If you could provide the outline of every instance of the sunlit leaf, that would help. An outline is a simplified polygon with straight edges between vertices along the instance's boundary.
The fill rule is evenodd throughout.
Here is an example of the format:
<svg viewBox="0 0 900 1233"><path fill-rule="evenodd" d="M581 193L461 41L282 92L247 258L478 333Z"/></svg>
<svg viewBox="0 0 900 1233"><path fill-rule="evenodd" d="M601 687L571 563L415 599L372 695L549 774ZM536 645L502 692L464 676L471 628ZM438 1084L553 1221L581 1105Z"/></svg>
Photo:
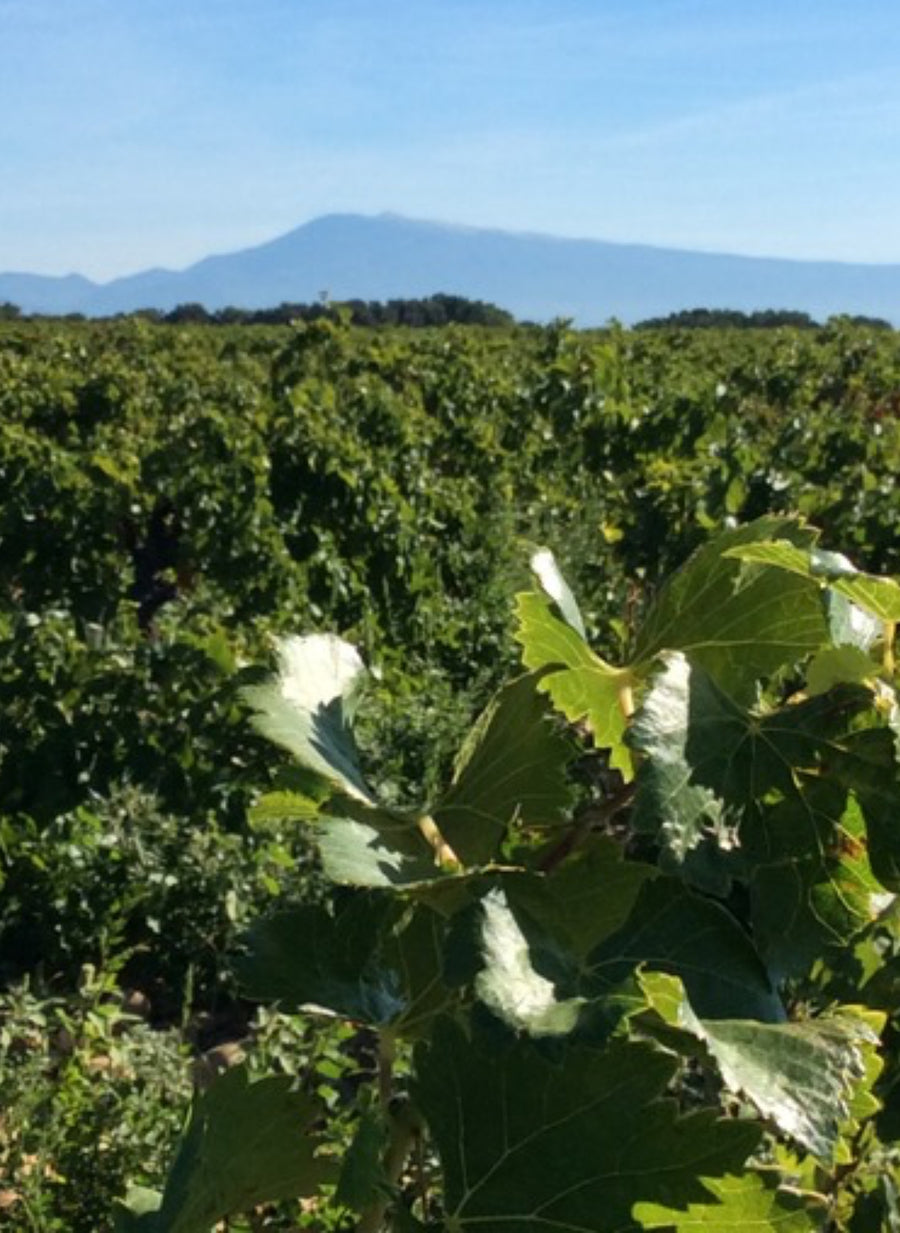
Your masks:
<svg viewBox="0 0 900 1233"><path fill-rule="evenodd" d="M434 849L423 835L415 816L372 808L353 808L352 802L335 802L319 818L314 828L323 868L329 879L336 884L400 890L450 877L437 863Z"/></svg>
<svg viewBox="0 0 900 1233"><path fill-rule="evenodd" d="M692 666L682 653L667 654L662 671L654 678L631 727L628 741L641 755L633 823L637 829L655 835L661 847L663 867L683 872L687 879L701 888L722 895L728 894L735 845L728 824L726 802L709 787L699 782L688 754L688 742L703 720L691 698ZM727 723L725 711L731 711L732 704L723 698L723 708L716 714L715 729L721 737L720 723Z"/></svg>
<svg viewBox="0 0 900 1233"><path fill-rule="evenodd" d="M280 639L278 646L278 675L271 684L245 688L244 696L254 710L254 724L262 735L287 749L306 767L321 775L342 792L370 804L375 803L359 768L350 725L365 669L356 649L330 633Z"/></svg>
<svg viewBox="0 0 900 1233"><path fill-rule="evenodd" d="M815 580L839 593L863 611L883 621L900 622L900 584L897 580L859 572L844 556L777 539L773 542L742 545L731 550L728 554L744 560L768 564L805 578Z"/></svg>
<svg viewBox="0 0 900 1233"><path fill-rule="evenodd" d="M740 701L752 699L756 681L796 662L826 643L829 634L818 584L804 577L793 576L770 564L757 564L737 559L733 550L780 537L803 548L813 545L817 533L795 520L767 516L739 528L723 532L701 548L666 583L637 635L633 656L635 664L649 661L664 651L683 651L694 664L702 665L722 689Z"/></svg>
<svg viewBox="0 0 900 1233"><path fill-rule="evenodd" d="M475 979L475 993L495 1015L515 1030L525 1032L534 1037L567 1035L575 1029L584 998L558 999L553 983L535 970L528 943L507 903L502 891L494 889L481 900L480 947L481 968Z"/></svg>
<svg viewBox="0 0 900 1233"><path fill-rule="evenodd" d="M739 1177L706 1178L703 1183L715 1201L702 1204L690 1204L680 1209L665 1205L641 1202L635 1205L633 1215L644 1230L664 1230L668 1233L790 1233L813 1233L821 1229L826 1212L824 1200L778 1189L772 1180L755 1173L749 1172Z"/></svg>
<svg viewBox="0 0 900 1233"><path fill-rule="evenodd" d="M532 554L530 561L531 568L543 590L554 603L565 621L582 639L586 639L586 633L582 617L573 593L561 572L552 552L546 548L540 548Z"/></svg>
<svg viewBox="0 0 900 1233"><path fill-rule="evenodd" d="M555 614L546 598L537 592L526 592L516 596L518 625L516 637L523 647L523 661L529 669L547 670L541 678L539 688L548 694L554 705L571 723L587 723L597 748L610 750L610 763L620 770L627 779L633 774L631 756L623 741L630 704L630 692L636 680L629 670L613 668L592 651L579 633Z"/></svg>
<svg viewBox="0 0 900 1233"><path fill-rule="evenodd" d="M869 1093L881 1067L876 1051L885 1016L860 1007L842 1007L829 1014L782 1023L764 1023L748 1020L704 1019L697 1016L679 979L646 972L638 978L653 1013L677 1034L662 1037L683 1050L685 1036L701 1041L718 1069L727 1088L746 1097L785 1134L826 1164L833 1160L841 1135L858 1130L857 1120L872 1115L878 1106Z"/></svg>
<svg viewBox="0 0 900 1233"><path fill-rule="evenodd" d="M877 670L869 654L856 645L841 645L823 649L814 656L807 669L807 693L813 696L824 693L840 684L849 682L860 683L867 683L871 681Z"/></svg>

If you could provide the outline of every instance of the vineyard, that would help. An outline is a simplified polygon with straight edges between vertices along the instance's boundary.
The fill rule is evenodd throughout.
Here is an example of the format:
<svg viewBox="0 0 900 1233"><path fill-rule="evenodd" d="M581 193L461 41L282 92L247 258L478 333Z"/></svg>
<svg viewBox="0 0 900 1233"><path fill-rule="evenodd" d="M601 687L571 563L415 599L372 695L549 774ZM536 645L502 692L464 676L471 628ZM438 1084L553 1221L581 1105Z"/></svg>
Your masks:
<svg viewBox="0 0 900 1233"><path fill-rule="evenodd" d="M287 325L0 321L0 1227L46 1233L253 1233L295 1229L469 1233L621 1233L644 1230L900 1231L900 915L900 745L894 641L900 601L900 342L894 332L836 319L823 329L572 331L566 325L364 329L339 314Z"/></svg>

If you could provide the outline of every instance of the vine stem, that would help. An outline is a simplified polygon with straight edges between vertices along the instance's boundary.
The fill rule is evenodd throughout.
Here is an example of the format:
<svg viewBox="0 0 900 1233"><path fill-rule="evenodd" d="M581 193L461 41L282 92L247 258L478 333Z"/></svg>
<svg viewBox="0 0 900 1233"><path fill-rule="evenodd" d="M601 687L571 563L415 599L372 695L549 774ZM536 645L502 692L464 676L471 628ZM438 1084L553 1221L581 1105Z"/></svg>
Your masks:
<svg viewBox="0 0 900 1233"><path fill-rule="evenodd" d="M633 783L627 783L613 795L600 802L588 805L576 819L575 824L563 837L558 844L543 856L538 867L542 873L549 873L584 843L592 832L611 822L616 816L630 805L634 797L635 787Z"/></svg>
<svg viewBox="0 0 900 1233"><path fill-rule="evenodd" d="M883 667L886 673L892 676L895 669L894 642L896 631L896 623L892 621L884 621L884 640Z"/></svg>
<svg viewBox="0 0 900 1233"><path fill-rule="evenodd" d="M618 703L621 711L626 721L630 720L634 714L635 708L634 696L632 684L632 679L629 677L627 681L621 684L618 689L617 694Z"/></svg>
<svg viewBox="0 0 900 1233"><path fill-rule="evenodd" d="M389 1139L382 1163L384 1177L383 1185L362 1214L356 1228L356 1233L380 1233L384 1229L388 1210L392 1201L392 1193L401 1178L404 1166L420 1130L419 1123L407 1101L397 1107L393 1090L393 1065L395 1057L395 1036L390 1030L383 1029L379 1032L378 1065L378 1093L383 1115L389 1126Z"/></svg>
<svg viewBox="0 0 900 1233"><path fill-rule="evenodd" d="M443 870L455 872L462 869L462 864L451 846L447 843L435 821L429 814L423 814L418 820L418 829L434 851L436 864Z"/></svg>
<svg viewBox="0 0 900 1233"><path fill-rule="evenodd" d="M383 1110L387 1114L393 1095L393 1068L396 1052L394 1033L383 1027L378 1034L377 1072L379 1100Z"/></svg>

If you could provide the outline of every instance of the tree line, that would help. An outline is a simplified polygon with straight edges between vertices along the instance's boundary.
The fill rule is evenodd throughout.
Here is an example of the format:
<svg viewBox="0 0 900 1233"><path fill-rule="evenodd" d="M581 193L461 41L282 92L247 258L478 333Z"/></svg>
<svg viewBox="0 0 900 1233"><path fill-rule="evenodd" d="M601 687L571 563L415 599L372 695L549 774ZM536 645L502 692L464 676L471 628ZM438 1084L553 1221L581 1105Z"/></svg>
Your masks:
<svg viewBox="0 0 900 1233"><path fill-rule="evenodd" d="M231 306L212 311L199 302L182 303L167 312L151 307L120 315L124 317L136 317L164 324L249 325L279 325L297 321L311 321L346 317L352 325L372 328L401 326L417 328L434 327L452 324L494 327L508 327L516 324L513 315L494 304L457 295L440 293L424 298L399 298L386 301L365 301L357 299L337 302L324 298L314 303L284 302L274 308L248 309ZM26 314L15 303L0 304L0 320L32 319L53 316L53 314ZM65 320L83 320L84 314L65 314Z"/></svg>

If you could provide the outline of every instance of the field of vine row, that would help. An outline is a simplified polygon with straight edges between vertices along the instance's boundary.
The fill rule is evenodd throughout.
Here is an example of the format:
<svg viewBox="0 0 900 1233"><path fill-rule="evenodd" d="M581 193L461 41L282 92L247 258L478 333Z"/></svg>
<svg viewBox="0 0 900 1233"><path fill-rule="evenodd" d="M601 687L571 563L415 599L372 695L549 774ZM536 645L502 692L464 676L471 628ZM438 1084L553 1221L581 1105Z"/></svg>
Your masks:
<svg viewBox="0 0 900 1233"><path fill-rule="evenodd" d="M900 984L900 786L893 644L900 588L900 348L897 334L837 320L820 330L573 332L565 327L362 331L337 316L287 327L9 321L0 332L0 1227L53 1233L140 1229L142 1233L319 1229L481 1231L721 1229L900 1230L900 1095L896 1049Z"/></svg>

